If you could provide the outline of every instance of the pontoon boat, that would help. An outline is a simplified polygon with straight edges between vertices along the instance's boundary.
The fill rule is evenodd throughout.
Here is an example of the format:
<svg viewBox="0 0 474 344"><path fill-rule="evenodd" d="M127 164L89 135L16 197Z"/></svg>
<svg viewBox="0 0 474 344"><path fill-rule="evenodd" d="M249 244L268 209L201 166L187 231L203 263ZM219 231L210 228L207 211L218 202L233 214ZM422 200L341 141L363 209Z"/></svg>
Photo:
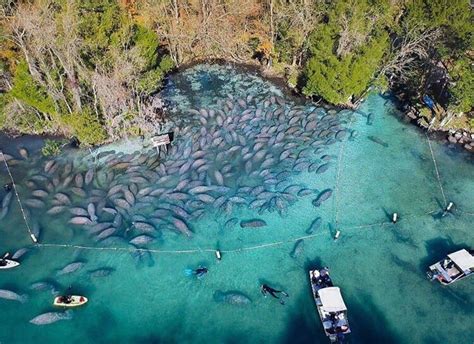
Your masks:
<svg viewBox="0 0 474 344"><path fill-rule="evenodd" d="M461 249L461 250L455 252L447 255L447 257L434 264L429 267L429 271L427 273L429 279L433 280L437 279L442 285L448 285L474 274L474 255L473 257L474 250Z"/></svg>
<svg viewBox="0 0 474 344"><path fill-rule="evenodd" d="M325 332L332 343L339 343L343 342L345 336L351 332L347 317L347 309L343 299L339 288L334 286L331 279L327 267L319 270L310 270L309 273L313 297Z"/></svg>

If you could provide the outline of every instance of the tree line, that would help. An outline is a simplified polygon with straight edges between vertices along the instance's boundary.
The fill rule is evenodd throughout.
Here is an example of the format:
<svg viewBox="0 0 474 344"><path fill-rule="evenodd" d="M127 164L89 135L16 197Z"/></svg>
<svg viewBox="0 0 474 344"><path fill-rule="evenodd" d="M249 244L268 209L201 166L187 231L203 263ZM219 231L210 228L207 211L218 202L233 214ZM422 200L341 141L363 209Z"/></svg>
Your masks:
<svg viewBox="0 0 474 344"><path fill-rule="evenodd" d="M472 9L466 0L163 0L1 0L0 29L0 128L21 133L57 133L76 136L85 144L95 144L129 135L136 135L152 131L162 115L159 106L150 97L160 86L166 74L175 67L201 59L218 58L236 62L258 62L274 73L284 76L290 84L307 96L321 98L330 103L349 106L371 86L384 90L401 86L416 97L425 89L431 68L440 64L449 72L449 100L445 105L456 112L470 112L474 102L472 20Z"/></svg>

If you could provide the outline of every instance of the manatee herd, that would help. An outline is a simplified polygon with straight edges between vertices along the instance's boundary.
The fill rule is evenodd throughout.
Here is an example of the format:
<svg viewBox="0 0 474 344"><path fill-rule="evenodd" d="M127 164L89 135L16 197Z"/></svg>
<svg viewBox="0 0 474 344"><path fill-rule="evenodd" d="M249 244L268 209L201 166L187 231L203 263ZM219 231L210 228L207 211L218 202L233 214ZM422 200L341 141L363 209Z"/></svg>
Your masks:
<svg viewBox="0 0 474 344"><path fill-rule="evenodd" d="M330 188L320 191L292 182L293 176L305 172L320 174L325 172L331 167L334 156L323 154L326 147L355 133L343 127L351 117L348 111L338 114L320 107L295 105L277 96L259 100L248 96L244 99L234 99L230 96L224 100L220 100L214 108L190 109L189 114L194 121L177 126L174 134L176 138L167 152L146 148L141 152L127 154L110 151L101 153L93 159L88 154L72 154L41 162L41 169L34 164L19 189L34 234L39 238L43 228L36 219L38 213L53 217L60 215L69 217L69 224L78 228L102 245L128 245L142 248L160 238L165 231L172 231L188 237L193 235L193 222L213 210L229 218L236 207L248 208L259 214L274 212L286 216L288 207L301 197L313 197L313 205L317 208L333 195ZM5 217L11 204L12 192L3 197L0 217ZM261 227L263 220L240 221L241 227ZM223 226L235 226L230 220L225 220ZM28 153L23 149L21 157L28 157Z"/></svg>

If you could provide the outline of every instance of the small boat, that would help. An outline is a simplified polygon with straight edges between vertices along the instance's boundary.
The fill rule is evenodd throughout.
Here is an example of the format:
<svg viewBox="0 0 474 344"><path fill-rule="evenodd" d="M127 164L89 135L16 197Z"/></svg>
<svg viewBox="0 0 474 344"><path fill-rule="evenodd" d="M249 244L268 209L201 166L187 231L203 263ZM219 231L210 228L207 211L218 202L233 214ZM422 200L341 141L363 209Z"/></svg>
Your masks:
<svg viewBox="0 0 474 344"><path fill-rule="evenodd" d="M7 253L1 258L0 259L0 269L10 269L18 266L21 264L17 261L8 259L7 258L9 255L9 253Z"/></svg>
<svg viewBox="0 0 474 344"><path fill-rule="evenodd" d="M474 250L462 249L453 253L449 254L443 259L436 263L430 266L427 275L430 280L437 280L444 285L448 285L474 274Z"/></svg>
<svg viewBox="0 0 474 344"><path fill-rule="evenodd" d="M88 302L87 298L83 296L73 295L68 295L64 296L57 296L54 300L53 306L66 307L76 307L81 306Z"/></svg>
<svg viewBox="0 0 474 344"><path fill-rule="evenodd" d="M342 343L344 340L346 335L351 332L347 316L347 308L343 299L339 288L334 286L329 274L328 268L324 268L319 270L310 270L309 273L313 296L325 333L329 338L331 343Z"/></svg>

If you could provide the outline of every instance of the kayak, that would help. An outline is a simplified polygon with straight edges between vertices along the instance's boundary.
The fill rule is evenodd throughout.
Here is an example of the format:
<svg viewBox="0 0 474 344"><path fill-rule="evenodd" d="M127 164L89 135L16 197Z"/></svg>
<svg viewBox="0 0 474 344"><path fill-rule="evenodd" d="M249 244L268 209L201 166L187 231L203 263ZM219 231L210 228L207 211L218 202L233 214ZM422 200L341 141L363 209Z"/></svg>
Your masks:
<svg viewBox="0 0 474 344"><path fill-rule="evenodd" d="M81 306L88 302L88 300L85 296L72 295L71 297L71 301L66 303L65 301L65 297L63 296L59 296L54 299L54 303L53 304L54 306L65 307L76 307Z"/></svg>
<svg viewBox="0 0 474 344"><path fill-rule="evenodd" d="M16 267L20 265L20 263L16 261L8 259L3 259L0 263L0 269L10 269ZM6 265L5 263L6 261Z"/></svg>

